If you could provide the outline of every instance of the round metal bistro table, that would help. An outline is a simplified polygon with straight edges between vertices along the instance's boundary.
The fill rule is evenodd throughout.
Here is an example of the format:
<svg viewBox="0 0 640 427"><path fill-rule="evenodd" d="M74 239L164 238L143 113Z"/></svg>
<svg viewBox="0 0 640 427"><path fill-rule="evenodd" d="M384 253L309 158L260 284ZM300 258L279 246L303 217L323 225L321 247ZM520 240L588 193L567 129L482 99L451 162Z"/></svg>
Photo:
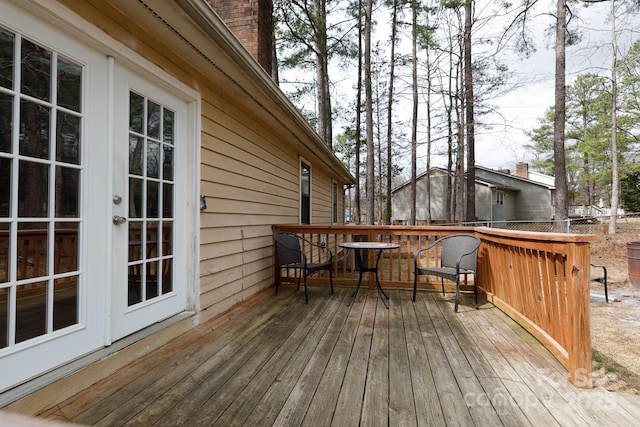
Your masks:
<svg viewBox="0 0 640 427"><path fill-rule="evenodd" d="M338 244L339 247L354 251L356 259L356 266L359 272L359 279L357 287L353 294L349 305L352 304L359 291L362 280L362 276L364 272L371 272L375 273L375 280L378 293L384 305L388 310L388 297L381 287L378 275L378 267L382 252L385 250L397 249L401 246L399 244L383 242L366 242L346 242ZM364 250L369 251L377 251L375 266L371 267L364 265L362 255Z"/></svg>

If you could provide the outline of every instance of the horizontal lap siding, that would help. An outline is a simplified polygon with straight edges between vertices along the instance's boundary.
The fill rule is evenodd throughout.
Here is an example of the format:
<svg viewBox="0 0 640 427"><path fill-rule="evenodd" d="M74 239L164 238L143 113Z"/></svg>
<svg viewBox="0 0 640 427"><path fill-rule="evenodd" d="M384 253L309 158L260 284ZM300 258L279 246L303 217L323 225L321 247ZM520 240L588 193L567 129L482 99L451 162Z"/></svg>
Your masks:
<svg viewBox="0 0 640 427"><path fill-rule="evenodd" d="M202 272L201 301L202 307L215 313L225 309L273 283L273 242L271 236L271 225L275 223L298 223L299 211L299 156L291 143L287 143L287 134L280 134L255 120L240 106L203 94L203 100L202 192L207 198L207 210L201 214L201 268ZM308 160L312 167L312 217L314 222L330 220L331 204L331 178L322 174L322 169L314 167L314 162Z"/></svg>

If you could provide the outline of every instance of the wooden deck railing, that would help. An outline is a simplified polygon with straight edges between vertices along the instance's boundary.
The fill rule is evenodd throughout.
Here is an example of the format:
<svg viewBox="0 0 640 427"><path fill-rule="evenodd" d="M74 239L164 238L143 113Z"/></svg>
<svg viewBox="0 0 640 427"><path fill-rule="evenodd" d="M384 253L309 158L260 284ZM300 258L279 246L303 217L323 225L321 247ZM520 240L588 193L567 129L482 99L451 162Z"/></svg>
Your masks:
<svg viewBox="0 0 640 427"><path fill-rule="evenodd" d="M486 295L487 299L510 316L544 344L568 370L570 383L582 388L592 388L591 372L590 307L589 282L590 242L595 241L597 236L550 233L522 232L481 227L339 226L295 225L275 225L272 230L298 233L315 242L326 244L335 253L334 284L357 285L358 274L355 270L353 255L338 246L340 242L360 240L393 242L401 245L397 250L384 251L379 268L379 275L382 286L389 288L413 288L413 252L439 237L456 233L471 233L482 239L478 257L478 273L476 278L479 293ZM421 278L419 284L420 289L440 289L439 281ZM284 270L274 272L281 275L282 282L296 281L295 272ZM328 275L308 279L310 283L328 284ZM374 275L363 278L371 289L375 288ZM371 254L365 261L372 267L375 259Z"/></svg>

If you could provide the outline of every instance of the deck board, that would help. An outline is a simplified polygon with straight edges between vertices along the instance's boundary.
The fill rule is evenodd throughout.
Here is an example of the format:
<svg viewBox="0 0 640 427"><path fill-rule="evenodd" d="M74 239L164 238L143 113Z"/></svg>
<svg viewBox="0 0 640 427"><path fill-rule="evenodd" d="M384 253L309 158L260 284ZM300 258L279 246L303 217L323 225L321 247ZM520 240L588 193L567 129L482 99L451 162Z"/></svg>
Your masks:
<svg viewBox="0 0 640 427"><path fill-rule="evenodd" d="M310 304L305 305L301 291L285 286L278 296L260 297L255 303L243 305L184 334L161 349L151 353L73 397L38 415L42 418L88 425L207 425L234 426L251 425L362 426L503 425L508 426L635 425L640 413L640 397L624 393L612 393L599 389L579 390L567 382L567 371L538 341L492 305L482 301L477 308L472 297L462 296L459 314L453 312L453 296L420 291L414 304L409 290L390 290L390 310L385 309L375 291L363 289L353 303L349 305L352 288L338 286L333 296L323 287L310 286Z"/></svg>

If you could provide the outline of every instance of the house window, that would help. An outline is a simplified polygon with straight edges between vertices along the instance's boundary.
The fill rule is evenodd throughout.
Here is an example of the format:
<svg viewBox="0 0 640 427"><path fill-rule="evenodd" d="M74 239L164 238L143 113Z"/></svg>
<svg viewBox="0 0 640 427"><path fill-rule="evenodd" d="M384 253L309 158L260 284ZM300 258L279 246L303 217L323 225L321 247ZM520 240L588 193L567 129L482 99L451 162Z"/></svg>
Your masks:
<svg viewBox="0 0 640 427"><path fill-rule="evenodd" d="M300 191L300 220L301 224L310 224L311 216L311 169L309 165L301 161Z"/></svg>
<svg viewBox="0 0 640 427"><path fill-rule="evenodd" d="M505 195L503 191L497 191L496 194L496 204L500 205L504 205L504 197Z"/></svg>
<svg viewBox="0 0 640 427"><path fill-rule="evenodd" d="M53 51L0 27L0 350L78 324L81 280L78 257L83 228L80 196L83 176L82 156L83 144L83 66Z"/></svg>
<svg viewBox="0 0 640 427"><path fill-rule="evenodd" d="M338 188L337 183L334 182L332 185L332 221L334 224L338 222Z"/></svg>

